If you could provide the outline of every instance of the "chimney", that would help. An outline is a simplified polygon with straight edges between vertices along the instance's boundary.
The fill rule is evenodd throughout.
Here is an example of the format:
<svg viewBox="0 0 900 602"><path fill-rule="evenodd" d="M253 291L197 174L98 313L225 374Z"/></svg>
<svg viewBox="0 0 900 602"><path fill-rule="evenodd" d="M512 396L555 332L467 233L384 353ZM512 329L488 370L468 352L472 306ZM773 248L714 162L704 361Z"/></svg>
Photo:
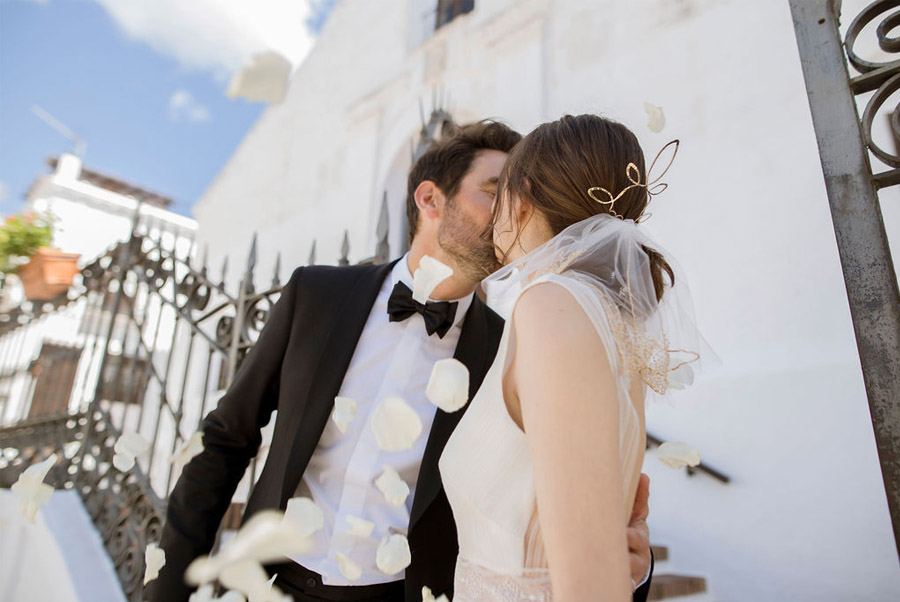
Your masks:
<svg viewBox="0 0 900 602"><path fill-rule="evenodd" d="M80 176L82 164L80 158L72 154L64 153L59 156L56 168L55 175L58 179L72 181L77 180Z"/></svg>

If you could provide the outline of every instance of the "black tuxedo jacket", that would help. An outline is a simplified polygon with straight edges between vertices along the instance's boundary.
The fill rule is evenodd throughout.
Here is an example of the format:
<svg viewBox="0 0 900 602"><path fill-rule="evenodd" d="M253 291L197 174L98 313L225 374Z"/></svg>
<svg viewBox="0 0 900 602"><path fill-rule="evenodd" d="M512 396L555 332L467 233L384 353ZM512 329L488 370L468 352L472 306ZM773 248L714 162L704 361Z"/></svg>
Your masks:
<svg viewBox="0 0 900 602"><path fill-rule="evenodd" d="M150 602L186 602L193 588L184 583L183 572L193 559L210 552L219 524L248 465L261 445L261 428L268 423L274 410L278 410L272 441L265 465L248 501L241 523L262 509L285 509L318 443L373 304L395 261L389 264L345 267L313 266L296 268L284 288L257 340L241 364L227 392L202 422L204 450L185 466L169 498L160 544L166 555L166 563L148 589ZM428 438L415 491L408 532L412 562L405 572L406 602L420 601L423 585L438 593L452 594L454 570L458 547L455 523L439 477L438 459L449 437L466 408L450 414L438 408ZM496 353L504 321L475 296L466 315L455 355L470 371L470 400L478 389ZM645 601L650 582L636 592L635 601Z"/></svg>

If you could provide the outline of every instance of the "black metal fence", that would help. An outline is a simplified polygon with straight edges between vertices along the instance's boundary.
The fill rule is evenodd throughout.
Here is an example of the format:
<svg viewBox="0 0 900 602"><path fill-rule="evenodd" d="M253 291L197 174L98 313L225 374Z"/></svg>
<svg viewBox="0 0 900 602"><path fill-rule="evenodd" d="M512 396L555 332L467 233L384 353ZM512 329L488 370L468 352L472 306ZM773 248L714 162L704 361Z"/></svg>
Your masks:
<svg viewBox="0 0 900 602"><path fill-rule="evenodd" d="M4 427L0 432L0 486L9 487L25 468L58 452L62 457L46 480L56 488L77 489L113 560L128 598L141 600L145 545L158 541L166 498L176 482L180 467L172 460L180 446L189 440L204 415L213 408L267 320L268 312L282 289L280 255L270 276L259 289L256 282L257 241L255 235L236 292L226 287L227 257L223 263L220 278L212 277L204 257L197 266L194 242L173 236L158 225L142 222L138 209L130 238L117 244L82 269L76 294L30 312L17 311L0 335L0 386ZM151 443L131 471L123 472L113 467L114 445L123 432L137 433ZM227 520L234 521L257 476L266 447L252 463L235 499L237 505ZM376 254L362 261L369 263L388 260L386 205L381 213ZM349 264L350 242L345 234L339 264Z"/></svg>

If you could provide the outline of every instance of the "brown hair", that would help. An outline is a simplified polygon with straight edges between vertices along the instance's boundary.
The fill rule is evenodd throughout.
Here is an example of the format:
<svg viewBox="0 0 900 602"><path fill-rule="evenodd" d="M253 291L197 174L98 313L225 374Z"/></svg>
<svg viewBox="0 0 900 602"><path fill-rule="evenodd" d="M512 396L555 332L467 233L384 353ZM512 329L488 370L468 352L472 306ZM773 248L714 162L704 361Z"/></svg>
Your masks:
<svg viewBox="0 0 900 602"><path fill-rule="evenodd" d="M588 196L587 190L592 187L602 187L616 193L630 185L625 172L628 163L635 163L643 182L646 177L643 151L635 135L623 124L595 115L585 114L576 116L566 115L556 121L542 124L526 136L512 151L501 174L498 189L498 199L502 193L508 200L516 197L528 200L546 219L554 235L575 223L601 213L610 213L610 206L599 203ZM637 219L643 212L648 202L647 188L634 187L623 194L615 203L615 213L625 219ZM649 259L652 278L657 298L661 300L666 284L662 273L668 274L669 283L675 283L673 270L658 251L643 245ZM493 226L498 223L502 202L494 205ZM505 203L511 220L514 214L512 204ZM506 250L499 250L502 256Z"/></svg>
<svg viewBox="0 0 900 602"><path fill-rule="evenodd" d="M494 150L509 153L523 136L502 123L491 120L483 120L473 123L450 127L449 131L445 129L445 136L430 146L426 152L417 160L411 169L408 178L407 211L410 241L415 235L417 229L419 212L414 197L415 190L423 181L430 180L450 199L456 194L462 180L469 171L474 160L479 152L485 150Z"/></svg>

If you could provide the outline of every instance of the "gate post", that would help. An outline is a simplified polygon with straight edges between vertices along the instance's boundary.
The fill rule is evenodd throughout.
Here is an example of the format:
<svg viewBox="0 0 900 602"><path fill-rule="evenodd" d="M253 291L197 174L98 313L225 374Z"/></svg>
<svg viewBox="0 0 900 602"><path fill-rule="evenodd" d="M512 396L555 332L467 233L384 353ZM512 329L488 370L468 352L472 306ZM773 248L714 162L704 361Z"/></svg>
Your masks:
<svg viewBox="0 0 900 602"><path fill-rule="evenodd" d="M870 164L868 131L873 115L866 111L867 124L860 121L844 48L839 32L840 2L835 0L789 0L801 61L852 318L896 545L900 554L900 296L876 189L876 183L892 183L896 170L874 175ZM866 21L898 6L898 2L881 1L871 4L860 17ZM877 73L887 87L900 75L900 61L880 66ZM895 109L892 121L896 123L899 112Z"/></svg>

